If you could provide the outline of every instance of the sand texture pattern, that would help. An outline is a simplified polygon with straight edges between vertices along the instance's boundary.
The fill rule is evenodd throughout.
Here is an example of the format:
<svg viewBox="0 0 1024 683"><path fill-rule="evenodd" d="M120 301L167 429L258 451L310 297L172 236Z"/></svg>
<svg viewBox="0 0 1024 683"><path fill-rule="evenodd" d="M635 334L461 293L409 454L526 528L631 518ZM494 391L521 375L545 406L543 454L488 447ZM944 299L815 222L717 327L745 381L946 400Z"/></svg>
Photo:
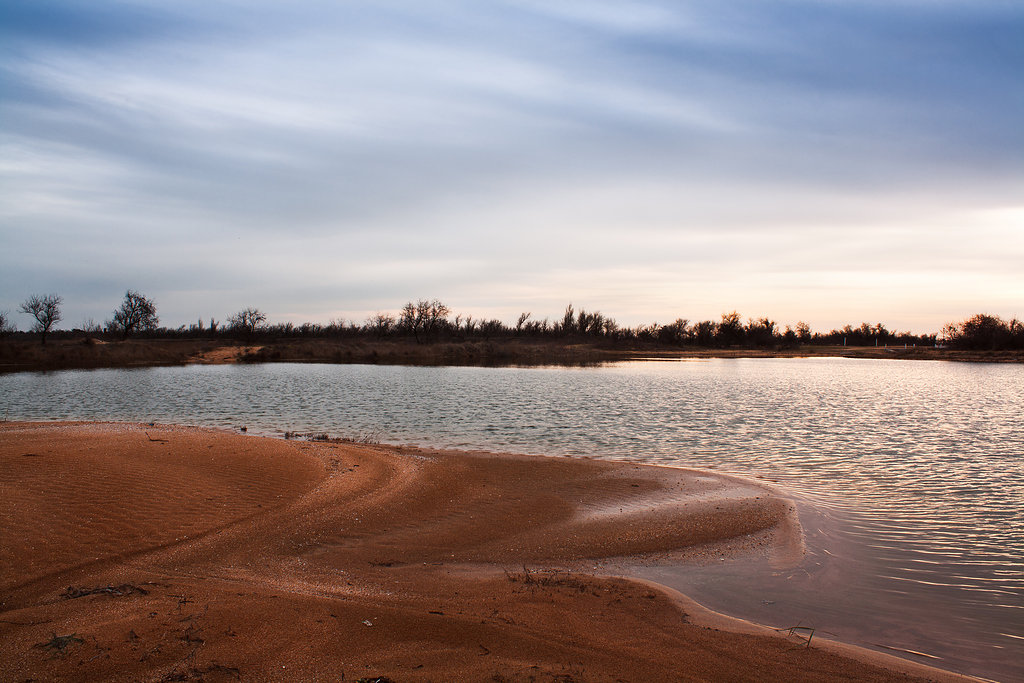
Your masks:
<svg viewBox="0 0 1024 683"><path fill-rule="evenodd" d="M358 681L534 681L915 680L902 672L779 637L733 633L695 624L673 596L643 583L613 577L616 557L683 562L728 552L774 553L783 559L795 549L789 501L742 482L689 471L591 460L444 452L374 446L275 440L189 428L109 424L3 424L0 434L0 681Z"/></svg>

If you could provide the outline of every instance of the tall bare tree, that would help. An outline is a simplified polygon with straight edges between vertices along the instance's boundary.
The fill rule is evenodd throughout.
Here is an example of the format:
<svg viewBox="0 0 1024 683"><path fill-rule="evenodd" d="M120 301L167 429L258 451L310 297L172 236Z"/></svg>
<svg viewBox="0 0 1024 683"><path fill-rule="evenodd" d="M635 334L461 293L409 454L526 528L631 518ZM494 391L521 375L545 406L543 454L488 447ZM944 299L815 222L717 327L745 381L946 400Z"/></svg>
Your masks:
<svg viewBox="0 0 1024 683"><path fill-rule="evenodd" d="M412 333L418 343L422 342L439 333L450 326L446 317L450 314L450 308L437 299L431 300L420 299L417 303L408 302L403 308L397 323L399 329L406 333Z"/></svg>
<svg viewBox="0 0 1024 683"><path fill-rule="evenodd" d="M113 324L122 331L123 339L127 339L130 334L137 331L155 329L159 319L156 314L156 303L134 290L127 290L124 299L119 308L114 311Z"/></svg>
<svg viewBox="0 0 1024 683"><path fill-rule="evenodd" d="M240 311L228 319L229 326L236 330L241 331L250 336L254 336L258 328L266 321L266 315L257 308L250 307Z"/></svg>
<svg viewBox="0 0 1024 683"><path fill-rule="evenodd" d="M417 304L417 309L423 312L422 318L424 322L425 330L428 335L436 335L445 329L448 324L447 318L450 313L450 308L437 299L435 299L429 302L421 301Z"/></svg>
<svg viewBox="0 0 1024 683"><path fill-rule="evenodd" d="M55 294L42 295L32 295L20 305L20 311L33 316L36 322L33 329L41 333L41 344L45 345L46 336L53 325L62 319L60 308L63 302L63 298Z"/></svg>

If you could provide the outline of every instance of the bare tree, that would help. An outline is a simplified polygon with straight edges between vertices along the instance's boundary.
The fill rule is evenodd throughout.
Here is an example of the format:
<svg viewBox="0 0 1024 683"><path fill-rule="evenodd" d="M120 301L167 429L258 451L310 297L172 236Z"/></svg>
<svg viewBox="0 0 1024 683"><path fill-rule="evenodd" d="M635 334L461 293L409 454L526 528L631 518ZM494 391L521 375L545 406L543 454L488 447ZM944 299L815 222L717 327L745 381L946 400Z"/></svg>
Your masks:
<svg viewBox="0 0 1024 683"><path fill-rule="evenodd" d="M399 319L398 325L403 332L407 333L412 333L418 343L421 324L421 320L418 314L417 306L411 302L407 302L402 309Z"/></svg>
<svg viewBox="0 0 1024 683"><path fill-rule="evenodd" d="M782 336L783 343L788 347L792 347L796 345L798 341L797 333L793 330L791 326L786 325L785 330Z"/></svg>
<svg viewBox="0 0 1024 683"><path fill-rule="evenodd" d="M660 342L667 344L678 345L682 345L686 339L689 322L687 319L677 318L674 322L663 326L658 331L658 338Z"/></svg>
<svg viewBox="0 0 1024 683"><path fill-rule="evenodd" d="M437 299L431 300L420 299L417 303L408 302L403 308L397 323L399 329L406 333L412 333L419 344L432 336L449 327L447 317L450 313L450 308Z"/></svg>
<svg viewBox="0 0 1024 683"><path fill-rule="evenodd" d="M717 330L717 324L712 321L706 320L695 323L691 328L690 336L698 346L707 347L713 345Z"/></svg>
<svg viewBox="0 0 1024 683"><path fill-rule="evenodd" d="M986 314L977 314L959 323L949 323L943 328L942 335L943 341L955 348L970 349L990 349L1021 348L1024 340L1020 321L1015 318L1008 323L998 316Z"/></svg>
<svg viewBox="0 0 1024 683"><path fill-rule="evenodd" d="M577 315L576 324L576 331L581 334L598 336L604 331L604 317L599 311L591 312L587 312L581 308Z"/></svg>
<svg viewBox="0 0 1024 683"><path fill-rule="evenodd" d="M368 318L365 325L366 329L374 331L380 337L386 336L396 326L396 320L394 316L389 313L379 312Z"/></svg>
<svg viewBox="0 0 1024 683"><path fill-rule="evenodd" d="M437 299L433 299L424 309L422 301L417 307L426 311L425 319L426 327L426 332L430 335L435 335L447 328L448 324L447 318L451 311L449 307Z"/></svg>
<svg viewBox="0 0 1024 683"><path fill-rule="evenodd" d="M33 295L21 304L20 311L33 316L36 321L33 329L41 333L41 344L45 345L46 335L54 324L62 319L60 308L63 302L63 298L55 294L41 296Z"/></svg>
<svg viewBox="0 0 1024 683"><path fill-rule="evenodd" d="M716 339L719 345L724 346L729 346L735 344L741 344L744 339L745 331L738 313L735 311L727 314L723 313L721 323L718 324L716 331Z"/></svg>
<svg viewBox="0 0 1024 683"><path fill-rule="evenodd" d="M114 311L113 324L122 331L123 339L127 339L132 332L155 329L159 319L156 314L156 303L134 290L127 290L124 299L119 308Z"/></svg>
<svg viewBox="0 0 1024 683"><path fill-rule="evenodd" d="M560 330L563 335L570 334L575 330L575 318L573 305L570 302L565 310L562 321L560 326Z"/></svg>
<svg viewBox="0 0 1024 683"><path fill-rule="evenodd" d="M776 323L765 317L757 319L748 319L748 323L745 329L748 344L756 346L769 346L774 343L777 332Z"/></svg>
<svg viewBox="0 0 1024 683"><path fill-rule="evenodd" d="M7 311L0 311L0 337L3 337L9 334L15 330Z"/></svg>
<svg viewBox="0 0 1024 683"><path fill-rule="evenodd" d="M249 307L240 311L227 320L231 328L245 333L250 336L254 335L257 330L266 320L266 316L263 312L256 308Z"/></svg>
<svg viewBox="0 0 1024 683"><path fill-rule="evenodd" d="M96 334L103 332L103 326L97 323L92 317L85 319L80 323L80 329L85 332L87 337Z"/></svg>

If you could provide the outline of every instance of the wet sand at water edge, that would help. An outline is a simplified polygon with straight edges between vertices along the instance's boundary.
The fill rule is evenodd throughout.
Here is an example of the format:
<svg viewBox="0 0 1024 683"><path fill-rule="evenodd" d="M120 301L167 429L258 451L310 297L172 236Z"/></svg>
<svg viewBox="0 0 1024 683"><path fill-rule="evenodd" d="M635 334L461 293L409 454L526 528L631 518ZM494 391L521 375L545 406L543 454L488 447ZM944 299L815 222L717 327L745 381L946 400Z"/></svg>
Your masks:
<svg viewBox="0 0 1024 683"><path fill-rule="evenodd" d="M875 654L792 637L722 618L657 585L616 577L617 568L639 562L683 564L732 553L793 563L800 553L800 533L790 501L746 482L707 473L606 461L281 440L191 428L116 424L4 423L0 425L0 671L0 680L249 681L358 681L386 677L393 681L823 681L969 680Z"/></svg>

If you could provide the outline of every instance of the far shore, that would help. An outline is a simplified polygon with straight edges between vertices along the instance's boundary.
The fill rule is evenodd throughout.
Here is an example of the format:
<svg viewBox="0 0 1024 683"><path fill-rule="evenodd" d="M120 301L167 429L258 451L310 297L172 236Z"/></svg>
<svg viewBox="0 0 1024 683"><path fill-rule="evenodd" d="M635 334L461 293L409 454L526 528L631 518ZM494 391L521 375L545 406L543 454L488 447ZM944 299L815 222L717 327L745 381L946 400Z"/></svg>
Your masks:
<svg viewBox="0 0 1024 683"><path fill-rule="evenodd" d="M866 650L774 631L711 613L669 589L619 576L628 563L703 563L726 555L766 558L782 567L799 561L801 533L791 501L754 483L705 472L605 461L276 439L187 427L101 423L0 423L0 661L6 662L0 680L271 680L690 681L963 681L971 679Z"/></svg>
<svg viewBox="0 0 1024 683"><path fill-rule="evenodd" d="M782 358L831 357L978 362L1024 362L1024 351L971 351L925 346L831 346L814 344L757 348L712 348L647 345L624 346L569 339L557 340L502 339L464 341L454 340L420 343L409 340L319 339L246 340L242 339L131 339L124 341L105 341L91 337L51 338L44 347L34 340L0 340L0 373L70 369L115 368L200 364L279 362L452 366L577 366L636 360L673 360L726 358Z"/></svg>

